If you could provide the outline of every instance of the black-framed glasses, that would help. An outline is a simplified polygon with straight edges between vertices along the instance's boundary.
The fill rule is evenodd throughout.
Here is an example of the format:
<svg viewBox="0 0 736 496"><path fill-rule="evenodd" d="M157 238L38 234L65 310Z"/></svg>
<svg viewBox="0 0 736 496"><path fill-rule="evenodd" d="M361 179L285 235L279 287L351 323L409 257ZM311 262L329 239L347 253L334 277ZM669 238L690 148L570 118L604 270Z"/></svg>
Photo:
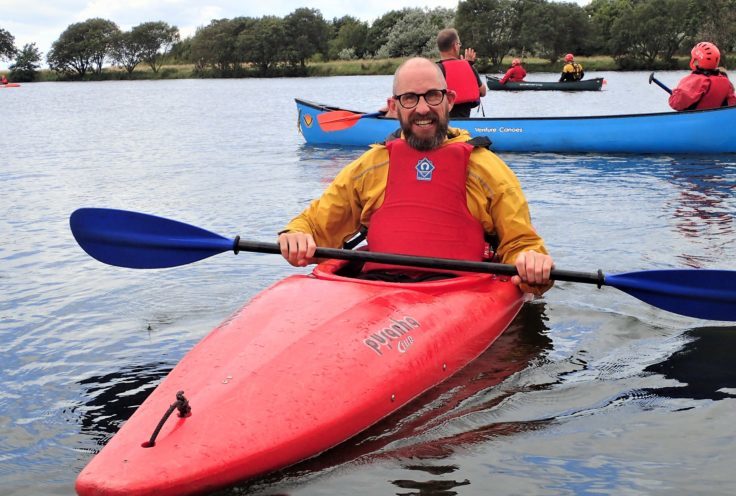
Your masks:
<svg viewBox="0 0 736 496"><path fill-rule="evenodd" d="M409 92L398 95L394 95L393 98L397 100L402 107L406 109L410 109L414 108L418 105L420 97L424 97L426 103L431 106L438 106L443 100L447 91L446 89L433 89L421 94Z"/></svg>

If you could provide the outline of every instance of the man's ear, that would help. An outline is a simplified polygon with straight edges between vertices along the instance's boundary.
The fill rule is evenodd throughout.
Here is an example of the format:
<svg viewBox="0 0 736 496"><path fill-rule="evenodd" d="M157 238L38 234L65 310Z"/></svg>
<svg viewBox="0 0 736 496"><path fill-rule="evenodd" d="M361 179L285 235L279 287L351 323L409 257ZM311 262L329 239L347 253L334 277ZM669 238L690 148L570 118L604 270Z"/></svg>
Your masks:
<svg viewBox="0 0 736 496"><path fill-rule="evenodd" d="M450 111L453 108L457 93L453 90L448 89L446 94L446 98L448 102Z"/></svg>
<svg viewBox="0 0 736 496"><path fill-rule="evenodd" d="M389 114L393 114L395 115L397 111L397 100L392 97L391 97L387 99L387 105L389 112Z"/></svg>

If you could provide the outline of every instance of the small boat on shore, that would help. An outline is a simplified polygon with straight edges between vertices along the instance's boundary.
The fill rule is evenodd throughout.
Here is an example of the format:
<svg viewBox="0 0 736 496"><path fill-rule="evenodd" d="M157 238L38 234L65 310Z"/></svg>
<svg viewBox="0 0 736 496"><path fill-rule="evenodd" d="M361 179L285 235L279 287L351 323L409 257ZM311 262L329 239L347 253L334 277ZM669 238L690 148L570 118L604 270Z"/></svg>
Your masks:
<svg viewBox="0 0 736 496"><path fill-rule="evenodd" d="M654 113L571 117L504 117L456 118L451 120L450 126L465 129L473 136L486 136L492 140L491 150L500 152L619 153L648 154L702 154L707 143L707 153L736 153L736 106L717 109ZM373 113L364 113L296 99L298 127L306 142L313 145L363 146L382 142L399 127L398 120Z"/></svg>
<svg viewBox="0 0 736 496"><path fill-rule="evenodd" d="M603 78L596 78L572 82L572 81L565 82L549 81L525 81L500 83L500 78L486 75L486 81L488 90L493 91L497 90L516 91L523 91L527 90L536 91L600 91L605 81Z"/></svg>

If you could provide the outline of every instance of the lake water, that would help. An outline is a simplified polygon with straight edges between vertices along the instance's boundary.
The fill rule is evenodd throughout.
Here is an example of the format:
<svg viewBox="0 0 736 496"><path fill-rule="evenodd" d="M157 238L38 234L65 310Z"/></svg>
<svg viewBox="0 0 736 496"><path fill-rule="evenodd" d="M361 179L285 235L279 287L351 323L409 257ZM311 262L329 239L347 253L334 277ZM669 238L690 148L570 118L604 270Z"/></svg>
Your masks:
<svg viewBox="0 0 736 496"><path fill-rule="evenodd" d="M294 97L370 112L383 104L391 87L390 76L257 80L196 80L30 84L0 93L4 129L0 137L0 440L0 494L72 494L75 476L164 376L193 345L252 296L275 281L299 271L273 255L227 254L174 269L141 271L111 267L92 260L77 246L68 228L69 213L83 206L123 208L181 220L224 235L267 241L362 150L306 147L297 129ZM455 377L351 441L305 463L222 492L226 494L355 495L410 495L735 494L733 462L736 451L736 325L681 317L647 305L615 289L561 282L543 298L527 305L510 329L478 360ZM615 156L543 154L501 154L522 180L536 227L545 238L559 268L612 273L674 267L736 269L736 156ZM649 73L590 73L608 79L603 93L490 92L483 104L486 116L584 115L667 111L666 93L647 82ZM657 78L673 87L685 72L662 73ZM527 79L554 80L555 74L534 74Z"/></svg>

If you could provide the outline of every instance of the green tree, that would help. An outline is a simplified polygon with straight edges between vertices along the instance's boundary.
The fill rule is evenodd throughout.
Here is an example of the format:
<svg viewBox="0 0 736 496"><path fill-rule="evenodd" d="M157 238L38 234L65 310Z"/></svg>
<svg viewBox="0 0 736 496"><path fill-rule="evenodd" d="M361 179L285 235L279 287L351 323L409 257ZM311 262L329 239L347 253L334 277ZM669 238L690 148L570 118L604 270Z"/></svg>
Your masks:
<svg viewBox="0 0 736 496"><path fill-rule="evenodd" d="M141 60L149 65L154 74L158 72L172 47L176 43L180 40L179 29L175 26L171 26L165 22L161 21L155 22L146 22L134 27L131 31L141 48Z"/></svg>
<svg viewBox="0 0 736 496"><path fill-rule="evenodd" d="M13 81L24 82L30 82L35 80L37 72L40 66L40 62L42 58L41 53L34 43L24 45L22 49L18 52L14 62L10 67L10 76Z"/></svg>
<svg viewBox="0 0 736 496"><path fill-rule="evenodd" d="M612 39L613 26L616 21L633 8L633 0L592 0L592 2L584 8L590 20L591 34L589 41L593 50L602 53L613 53L614 49L614 45Z"/></svg>
<svg viewBox="0 0 736 496"><path fill-rule="evenodd" d="M80 77L84 77L90 70L100 75L105 59L111 57L116 41L120 35L120 30L114 22L99 18L94 18L70 25L52 45L51 51L47 54L47 62L52 69L59 73L75 73Z"/></svg>
<svg viewBox="0 0 736 496"><path fill-rule="evenodd" d="M684 41L692 38L698 29L693 11L695 5L689 0L648 0L635 3L633 8L627 10L612 25L612 37L614 56L621 67L628 68L654 67L657 58L661 58L667 66L674 66L673 56L683 45Z"/></svg>
<svg viewBox="0 0 736 496"><path fill-rule="evenodd" d="M232 20L228 19L212 20L209 25L197 29L191 43L191 58L195 64L195 71L204 71L207 66L211 66L219 75L223 76L236 74L239 70L240 64L244 62L243 54L238 45L238 38L241 32L253 26L254 18L239 17Z"/></svg>
<svg viewBox="0 0 736 496"><path fill-rule="evenodd" d="M285 21L281 17L271 16L265 16L254 20L251 26L240 33L237 40L237 45L242 54L244 61L257 67L260 74L265 75L269 74L278 63L283 60L283 54L281 48L287 41Z"/></svg>
<svg viewBox="0 0 736 496"><path fill-rule="evenodd" d="M373 22L368 31L366 45L366 50L368 54L375 55L379 49L387 43L391 30L398 21L401 20L408 11L408 9L390 11Z"/></svg>
<svg viewBox="0 0 736 496"><path fill-rule="evenodd" d="M690 45L700 41L710 41L716 44L719 48L722 54L736 50L736 0L711 0L707 2L698 3L695 8L697 18L700 20L698 32Z"/></svg>
<svg viewBox="0 0 736 496"><path fill-rule="evenodd" d="M17 52L14 43L15 41L13 36L9 32L4 29L0 28L0 61L5 60L9 60L13 58Z"/></svg>
<svg viewBox="0 0 736 496"><path fill-rule="evenodd" d="M140 40L136 38L136 33L130 31L120 33L113 44L111 56L115 64L124 68L130 75L140 63L142 59L143 48Z"/></svg>
<svg viewBox="0 0 736 496"><path fill-rule="evenodd" d="M336 19L332 22L335 35L329 42L329 59L338 58L338 54L346 50L352 50L352 53L358 58L363 58L366 52L366 45L368 34L368 24L350 16L345 16L339 19Z"/></svg>
<svg viewBox="0 0 736 496"><path fill-rule="evenodd" d="M508 54L518 38L518 29L515 21L518 17L518 2L511 0L467 0L459 2L456 17L456 27L465 45L474 47L480 56L488 57L493 66L499 66L504 56Z"/></svg>
<svg viewBox="0 0 736 496"><path fill-rule="evenodd" d="M519 3L521 8L518 17L521 21L518 30L518 38L515 42L516 48L525 49L538 56L548 59L551 63L555 63L566 52L583 53L590 31L588 15L578 4L568 3L549 2L542 0L526 0Z"/></svg>
<svg viewBox="0 0 736 496"><path fill-rule="evenodd" d="M287 31L290 35L287 56L290 62L296 66L296 62L304 70L308 59L317 53L321 53L326 56L328 49L328 41L330 37L330 26L324 19L320 11L316 9L304 8L298 8L284 19Z"/></svg>
<svg viewBox="0 0 736 496"><path fill-rule="evenodd" d="M406 9L403 17L395 23L390 32L386 44L379 49L376 55L384 57L400 57L420 55L430 57L438 57L436 39L438 31L453 24L455 13L453 9L437 8L431 10L416 8Z"/></svg>

